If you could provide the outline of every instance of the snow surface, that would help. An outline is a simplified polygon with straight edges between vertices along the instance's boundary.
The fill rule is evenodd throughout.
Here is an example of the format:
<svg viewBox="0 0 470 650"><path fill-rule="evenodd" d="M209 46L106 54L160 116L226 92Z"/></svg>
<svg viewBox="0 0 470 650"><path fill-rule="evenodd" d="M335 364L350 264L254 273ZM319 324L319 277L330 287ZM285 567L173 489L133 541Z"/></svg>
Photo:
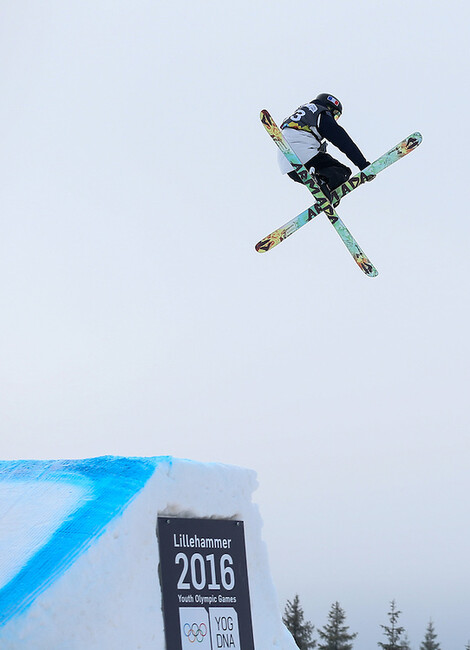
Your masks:
<svg viewBox="0 0 470 650"><path fill-rule="evenodd" d="M255 473L251 470L219 464L205 464L165 457L134 459L101 457L75 461L20 461L0 463L0 647L4 650L23 648L30 650L102 650L165 649L160 583L158 577L159 552L156 531L157 516L231 518L244 520L247 560L255 647L259 649L296 650L296 645L282 623L270 574L266 547L261 537L262 521L257 507L251 500L257 485Z"/></svg>
<svg viewBox="0 0 470 650"><path fill-rule="evenodd" d="M0 542L0 590L28 563L35 554L51 540L63 520L80 507L80 502L86 498L87 490L83 487L63 485L46 481L34 484L30 482L14 482L3 481L0 490L1 535ZM16 500L19 493L24 497L20 500Z"/></svg>

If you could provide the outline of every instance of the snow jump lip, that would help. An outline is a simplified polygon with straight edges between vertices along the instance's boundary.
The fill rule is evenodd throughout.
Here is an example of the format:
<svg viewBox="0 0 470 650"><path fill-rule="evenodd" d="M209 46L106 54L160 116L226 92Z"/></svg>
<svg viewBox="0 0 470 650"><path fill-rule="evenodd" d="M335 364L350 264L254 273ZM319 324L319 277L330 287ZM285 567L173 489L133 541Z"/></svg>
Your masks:
<svg viewBox="0 0 470 650"><path fill-rule="evenodd" d="M196 641L193 625L206 624L204 639L198 633L197 644L206 649L226 647L253 649L255 639L275 650L294 650L295 644L282 623L261 530L263 521L252 496L258 485L255 470L219 463L203 462L166 456L136 458L104 456L77 460L28 460L0 461L0 645L2 650L68 648L72 650L126 650L137 647L147 650L165 647L187 649Z"/></svg>

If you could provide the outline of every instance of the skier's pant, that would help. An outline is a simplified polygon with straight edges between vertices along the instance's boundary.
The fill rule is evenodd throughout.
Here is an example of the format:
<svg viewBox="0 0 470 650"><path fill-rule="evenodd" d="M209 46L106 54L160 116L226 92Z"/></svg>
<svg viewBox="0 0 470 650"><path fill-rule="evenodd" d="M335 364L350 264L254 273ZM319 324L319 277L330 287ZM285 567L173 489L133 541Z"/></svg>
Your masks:
<svg viewBox="0 0 470 650"><path fill-rule="evenodd" d="M303 164L309 170L314 167L316 176L321 180L325 181L331 190L335 189L350 177L352 172L350 168L336 160L329 154L321 152ZM295 170L288 173L288 176L295 181L302 183L302 181Z"/></svg>

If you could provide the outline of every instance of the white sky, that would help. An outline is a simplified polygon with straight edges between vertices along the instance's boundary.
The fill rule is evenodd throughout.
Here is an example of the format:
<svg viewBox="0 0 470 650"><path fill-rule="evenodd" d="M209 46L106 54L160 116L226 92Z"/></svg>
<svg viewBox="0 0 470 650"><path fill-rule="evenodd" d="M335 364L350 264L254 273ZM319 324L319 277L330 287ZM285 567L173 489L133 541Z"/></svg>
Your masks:
<svg viewBox="0 0 470 650"><path fill-rule="evenodd" d="M205 461L220 461L255 468L260 478L259 500L280 604L298 592L308 619L323 627L332 601L341 601L359 648L376 647L391 599L395 597L413 648L417 650L431 616L443 648L463 648L470 637L469 603L468 336L469 223L465 195L468 172L468 8L461 2L338 0L333 3L270 0L153 2L108 0L18 1L0 4L0 203L0 456L7 459L169 454ZM254 253L254 243L312 203L309 192L278 174L275 148L259 122L259 109L267 107L278 121L320 92L334 92L344 104L342 123L368 158L373 160L415 130L425 137L420 148L343 201L338 212L380 272L375 280L363 276L324 216L317 219L267 255Z"/></svg>

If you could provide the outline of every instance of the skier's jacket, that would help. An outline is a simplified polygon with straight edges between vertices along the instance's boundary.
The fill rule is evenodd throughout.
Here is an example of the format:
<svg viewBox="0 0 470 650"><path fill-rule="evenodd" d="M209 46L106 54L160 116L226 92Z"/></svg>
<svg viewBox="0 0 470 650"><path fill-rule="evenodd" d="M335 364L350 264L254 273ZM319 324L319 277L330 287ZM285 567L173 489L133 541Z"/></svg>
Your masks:
<svg viewBox="0 0 470 650"><path fill-rule="evenodd" d="M295 151L302 163L308 163L318 152L326 149L326 139L341 151L361 170L367 166L367 161L357 146L346 132L335 120L330 110L318 103L313 101L299 107L292 115L285 119L281 125L284 135ZM292 167L281 153L279 160L282 172L292 171Z"/></svg>

